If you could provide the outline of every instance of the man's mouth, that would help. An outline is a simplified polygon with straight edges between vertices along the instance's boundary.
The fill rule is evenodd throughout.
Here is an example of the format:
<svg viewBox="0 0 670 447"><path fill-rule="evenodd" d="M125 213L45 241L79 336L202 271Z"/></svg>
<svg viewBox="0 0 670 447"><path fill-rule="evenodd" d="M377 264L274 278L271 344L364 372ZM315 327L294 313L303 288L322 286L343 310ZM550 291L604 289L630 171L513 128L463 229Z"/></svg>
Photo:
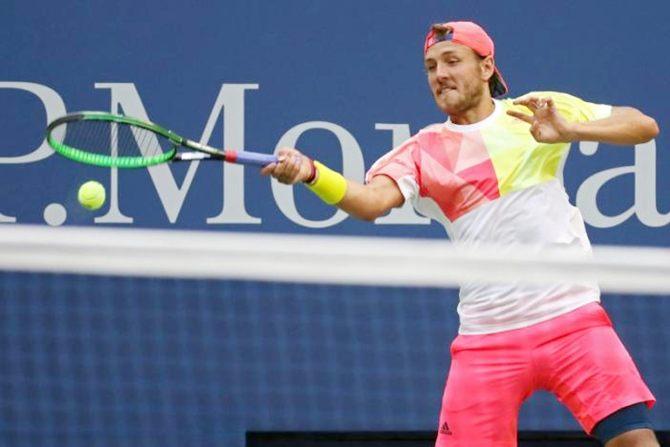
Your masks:
<svg viewBox="0 0 670 447"><path fill-rule="evenodd" d="M441 96L444 94L448 93L449 91L456 90L456 87L454 86L443 86L445 87L440 87L437 91L437 96Z"/></svg>

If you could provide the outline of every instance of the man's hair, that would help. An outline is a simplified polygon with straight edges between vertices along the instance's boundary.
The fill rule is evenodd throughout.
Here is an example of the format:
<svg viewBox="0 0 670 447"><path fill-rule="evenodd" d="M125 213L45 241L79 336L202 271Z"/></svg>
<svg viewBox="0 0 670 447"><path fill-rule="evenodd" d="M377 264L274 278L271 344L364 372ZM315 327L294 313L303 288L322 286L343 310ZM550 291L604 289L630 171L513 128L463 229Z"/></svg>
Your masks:
<svg viewBox="0 0 670 447"><path fill-rule="evenodd" d="M444 24L436 23L431 26L432 31L433 31L440 37L442 37L452 31L452 29Z"/></svg>

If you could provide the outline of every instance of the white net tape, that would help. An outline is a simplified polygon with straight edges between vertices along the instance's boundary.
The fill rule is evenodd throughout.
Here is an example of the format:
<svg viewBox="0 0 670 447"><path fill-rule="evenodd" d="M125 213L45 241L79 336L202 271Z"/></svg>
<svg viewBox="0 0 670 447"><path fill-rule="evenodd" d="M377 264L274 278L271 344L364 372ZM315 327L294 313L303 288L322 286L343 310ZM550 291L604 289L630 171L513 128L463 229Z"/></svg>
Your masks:
<svg viewBox="0 0 670 447"><path fill-rule="evenodd" d="M83 227L53 227L21 225L0 226L0 269L10 271L29 271L89 274L198 278L222 278L312 283L452 287L466 281L507 282L570 282L579 283L597 281L604 292L670 294L670 248L595 246L591 255L568 250L540 250L534 247L467 247L440 240L361 237L315 236L204 231L149 230Z"/></svg>

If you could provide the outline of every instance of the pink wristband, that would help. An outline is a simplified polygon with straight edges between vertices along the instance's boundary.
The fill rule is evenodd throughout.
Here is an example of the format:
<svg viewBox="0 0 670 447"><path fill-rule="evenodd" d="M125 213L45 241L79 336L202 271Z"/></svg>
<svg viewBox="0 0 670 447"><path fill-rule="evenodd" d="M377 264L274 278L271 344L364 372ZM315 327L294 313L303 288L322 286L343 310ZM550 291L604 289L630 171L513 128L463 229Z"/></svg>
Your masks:
<svg viewBox="0 0 670 447"><path fill-rule="evenodd" d="M305 182L303 183L310 184L315 181L315 178L317 173L317 169L313 159L312 159L308 157L309 162L311 167L311 172L309 177L303 181Z"/></svg>

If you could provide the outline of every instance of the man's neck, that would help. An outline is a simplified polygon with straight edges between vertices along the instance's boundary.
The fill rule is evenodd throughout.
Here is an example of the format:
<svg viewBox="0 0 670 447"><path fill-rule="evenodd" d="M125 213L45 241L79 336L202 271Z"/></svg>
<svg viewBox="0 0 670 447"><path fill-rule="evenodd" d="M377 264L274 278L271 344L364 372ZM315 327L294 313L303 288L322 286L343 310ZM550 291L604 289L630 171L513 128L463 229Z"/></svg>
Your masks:
<svg viewBox="0 0 670 447"><path fill-rule="evenodd" d="M489 116L494 112L495 106L492 98L488 97L481 101L474 107L467 110L463 113L458 115L450 115L450 121L455 124L460 125L467 125L476 123L483 120Z"/></svg>

